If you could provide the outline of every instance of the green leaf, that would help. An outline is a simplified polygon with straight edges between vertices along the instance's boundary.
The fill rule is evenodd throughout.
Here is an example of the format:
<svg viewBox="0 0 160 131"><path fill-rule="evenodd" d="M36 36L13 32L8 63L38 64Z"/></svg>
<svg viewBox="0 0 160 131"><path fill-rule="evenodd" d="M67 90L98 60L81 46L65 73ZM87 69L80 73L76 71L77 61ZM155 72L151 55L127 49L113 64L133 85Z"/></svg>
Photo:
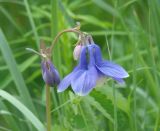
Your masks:
<svg viewBox="0 0 160 131"><path fill-rule="evenodd" d="M4 90L0 90L0 96L9 102L14 106L28 119L38 131L45 131L45 127L44 126L38 118L24 105L18 100L14 97L5 91Z"/></svg>
<svg viewBox="0 0 160 131"><path fill-rule="evenodd" d="M35 109L32 102L31 97L28 90L26 86L22 75L19 70L16 62L14 58L11 50L3 33L1 29L0 30L0 48L2 52L2 56L3 55L10 72L15 83L18 91L19 92L23 103L35 113L36 113Z"/></svg>
<svg viewBox="0 0 160 131"><path fill-rule="evenodd" d="M91 93L92 99L94 99L96 103L95 102L95 106L100 112L101 110L102 114L108 118L108 117L108 114L110 119L111 117L113 121L114 113L114 104L113 106L114 102L112 97L112 99L110 99L110 95L114 95L113 94L107 93L103 91L103 92L95 90ZM127 128L129 128L127 127L129 126L124 124L128 121L128 117L129 113L125 111L120 108L119 108L118 104L117 105L117 121L120 128L124 127ZM119 98L118 95L116 94L117 96L118 98L117 98L117 103L118 103L118 99ZM107 115L108 113L107 117L104 113L104 112L107 112ZM111 121L112 123L114 122L112 121ZM125 104L124 102L123 104ZM124 106L125 108L125 105ZM121 123L122 122L124 123Z"/></svg>
<svg viewBox="0 0 160 131"><path fill-rule="evenodd" d="M26 70L33 62L37 60L38 56L36 55L31 57L27 59L25 59L27 60L23 62L20 66L20 71L22 72Z"/></svg>
<svg viewBox="0 0 160 131"><path fill-rule="evenodd" d="M108 111L111 111L105 108L97 101L99 99L89 96L88 95L85 99L87 100L89 104L93 106L98 110L109 120L113 123L113 119L111 115ZM105 101L103 102L107 103L109 102ZM110 106L109 104L108 106Z"/></svg>
<svg viewBox="0 0 160 131"><path fill-rule="evenodd" d="M22 32L21 29L16 22L12 17L11 15L4 7L0 6L0 11L7 17L11 24L13 24L13 25L17 30L17 31L21 33Z"/></svg>
<svg viewBox="0 0 160 131"><path fill-rule="evenodd" d="M2 116L6 122L7 123L7 127L13 129L11 130L17 131L18 129L18 122L17 124L14 118L11 113L10 113L8 109L2 101L0 101L0 108L1 106L0 111L0 116ZM6 115L8 116L10 117L6 117ZM10 124L11 123L13 124Z"/></svg>
<svg viewBox="0 0 160 131"><path fill-rule="evenodd" d="M80 19L86 22L87 23L89 23L100 27L105 29L112 26L112 24L106 21L102 21L93 16L89 15L79 15L72 13L69 14L75 19Z"/></svg>
<svg viewBox="0 0 160 131"><path fill-rule="evenodd" d="M93 0L94 3L101 8L107 12L113 15L118 17L119 15L118 11L116 10L111 6L102 0Z"/></svg>
<svg viewBox="0 0 160 131"><path fill-rule="evenodd" d="M116 106L123 111L128 114L129 114L130 110L130 106L128 102L128 98L127 100L117 89L116 92L116 100L117 104L116 102L117 105ZM112 87L104 86L105 87L96 88L96 90L106 96L104 97L112 101L112 104L114 102L113 89Z"/></svg>

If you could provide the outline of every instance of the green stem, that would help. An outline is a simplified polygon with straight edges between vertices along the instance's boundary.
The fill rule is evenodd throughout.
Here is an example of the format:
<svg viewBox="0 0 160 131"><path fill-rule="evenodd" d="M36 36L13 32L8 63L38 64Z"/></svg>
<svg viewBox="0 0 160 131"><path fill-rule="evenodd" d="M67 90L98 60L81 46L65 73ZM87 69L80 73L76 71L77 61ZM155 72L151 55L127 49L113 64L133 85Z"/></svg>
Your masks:
<svg viewBox="0 0 160 131"><path fill-rule="evenodd" d="M114 131L117 131L117 127L118 129L117 124L117 106L116 93L116 86L115 88L113 81L112 84L113 91L114 101Z"/></svg>
<svg viewBox="0 0 160 131"><path fill-rule="evenodd" d="M50 86L46 85L46 112L47 126L47 131L51 131L51 116L50 103Z"/></svg>
<svg viewBox="0 0 160 131"><path fill-rule="evenodd" d="M62 31L58 33L56 37L54 39L50 48L51 50L52 51L54 47L55 44L61 35L66 32L74 32L80 35L84 34L80 31L76 29L78 28L76 26L75 28L67 29Z"/></svg>
<svg viewBox="0 0 160 131"><path fill-rule="evenodd" d="M84 120L85 126L86 124L87 131L89 131L89 129L85 115L81 107L80 102L79 105L78 103L79 107L81 113Z"/></svg>

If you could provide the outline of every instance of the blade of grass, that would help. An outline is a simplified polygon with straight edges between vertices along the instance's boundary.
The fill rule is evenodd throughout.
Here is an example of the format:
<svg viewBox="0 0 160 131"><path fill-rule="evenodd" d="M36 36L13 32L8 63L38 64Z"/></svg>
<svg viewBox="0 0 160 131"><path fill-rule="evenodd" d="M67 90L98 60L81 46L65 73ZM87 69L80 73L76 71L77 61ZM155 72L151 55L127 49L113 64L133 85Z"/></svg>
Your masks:
<svg viewBox="0 0 160 131"><path fill-rule="evenodd" d="M102 113L104 117L106 117L113 125L114 121L112 117L111 114L108 113L106 109L104 109L102 105L96 100L98 99L95 99L95 98L91 96L88 96L85 98L88 103L89 103L89 105L93 106Z"/></svg>
<svg viewBox="0 0 160 131"><path fill-rule="evenodd" d="M160 32L159 28L160 28L159 24L160 22L160 14L159 1L157 0L151 0L153 1L148 0L148 2L150 13L150 26L151 28L150 29L152 32L155 39L155 44L156 44L158 48L158 52L160 55L160 43L159 45L160 37L159 36Z"/></svg>
<svg viewBox="0 0 160 131"><path fill-rule="evenodd" d="M149 34L150 34L149 37L148 42L149 40L149 44L147 50L148 48L148 52L150 55L150 59L152 63L152 67L155 81L156 83L157 90L158 90L156 94L157 96L157 100L159 103L159 107L160 105L159 97L160 95L160 89L158 87L160 86L159 82L158 78L159 80L158 76L156 62L154 57L156 57L154 55L152 42L151 39L151 18L150 7L149 10L149 26L148 24L149 28L148 26Z"/></svg>
<svg viewBox="0 0 160 131"><path fill-rule="evenodd" d="M7 117L3 116L4 118L4 119L8 125L8 128L11 127L9 128L15 131L18 131L19 127L18 129L18 125L15 120L14 117L11 116ZM1 109L5 110L5 111L9 112L9 110L8 109L2 101L0 101L0 105ZM10 124L11 123L13 124Z"/></svg>
<svg viewBox="0 0 160 131"><path fill-rule="evenodd" d="M72 16L71 18L66 10L69 9L65 7L61 1L62 0L59 0L59 3L58 1L60 9L62 13L63 13L66 20L71 27L75 26L74 25L74 22L72 18Z"/></svg>
<svg viewBox="0 0 160 131"><path fill-rule="evenodd" d="M112 15L116 17L119 17L119 14L117 10L116 10L104 1L102 0L93 0L94 3L101 8Z"/></svg>
<svg viewBox="0 0 160 131"><path fill-rule="evenodd" d="M120 8L119 6L120 9L125 8L138 1L139 0L129 0L131 1L126 1L128 2L124 3L124 6L123 4Z"/></svg>
<svg viewBox="0 0 160 131"><path fill-rule="evenodd" d="M24 0L24 4L28 15L31 26L34 34L35 39L36 39L37 48L39 49L39 38L38 34L36 30L36 28L32 15L28 2L28 0Z"/></svg>
<svg viewBox="0 0 160 131"><path fill-rule="evenodd" d="M14 106L28 119L38 131L43 131L45 130L44 126L36 116L24 105L14 97L5 91L4 90L0 90L0 96L9 102Z"/></svg>
<svg viewBox="0 0 160 131"><path fill-rule="evenodd" d="M0 126L1 131L11 131L11 130L4 127Z"/></svg>
<svg viewBox="0 0 160 131"><path fill-rule="evenodd" d="M12 1L14 0L0 0L0 3L9 3L21 5L24 5L23 2L16 0Z"/></svg>
<svg viewBox="0 0 160 131"><path fill-rule="evenodd" d="M50 27L50 23L43 23L45 24L37 25L35 29L36 29L37 32L43 30L48 27L49 29ZM35 31L31 30L29 31L25 33L24 33L23 37L25 38L23 38L24 40L28 37L32 36L34 33L34 32ZM21 40L17 41L19 40L18 39L16 40L12 40L12 43L15 43L18 41L18 43L20 41L20 43L22 38L18 38Z"/></svg>
<svg viewBox="0 0 160 131"><path fill-rule="evenodd" d="M136 86L137 88L136 82L137 72L136 74L137 70L136 72L137 60L137 51L138 53L137 47L137 43L135 43L133 49L134 47L133 58L133 113L134 127L134 131L137 131L137 113L136 108L137 110L136 96Z"/></svg>
<svg viewBox="0 0 160 131"><path fill-rule="evenodd" d="M12 18L11 14L2 6L0 6L0 10L6 17L12 25L16 28L18 32L22 34L22 30L21 29L18 25L14 19L15 18Z"/></svg>
<svg viewBox="0 0 160 131"><path fill-rule="evenodd" d="M114 131L117 131L118 130L118 126L117 113L117 101L116 92L116 88L113 81L112 82L113 94L114 100L113 98L114 108ZM111 49L109 54L110 56L110 60L112 60L114 48L114 36L112 33L111 38ZM119 14L115 15L114 15L112 11L113 16L113 20L111 21L113 21L112 32L115 28L115 23L116 25L115 21L116 23L115 19L117 19L114 17L118 15ZM112 9L116 10L118 1L116 0L114 3L114 8ZM109 10L111 10L110 7ZM107 5L106 6L107 8Z"/></svg>
<svg viewBox="0 0 160 131"><path fill-rule="evenodd" d="M24 5L23 2L17 1L19 0L13 0L15 1L11 0L0 0L0 3L9 3L21 5L23 6Z"/></svg>
<svg viewBox="0 0 160 131"><path fill-rule="evenodd" d="M123 111L128 115L129 115L130 107L129 103L127 102L128 100L118 91L116 91L117 103L117 108L121 109ZM101 88L97 88L96 91L98 91L102 93L102 94L106 96L107 99L112 101L112 103L114 103L114 99L113 92L114 89L112 87L108 87L108 85L106 88L106 85L102 86Z"/></svg>
<svg viewBox="0 0 160 131"><path fill-rule="evenodd" d="M87 119L81 106L81 104L78 104L79 110L83 118L84 122L86 126L86 130L89 131L89 127L88 124Z"/></svg>
<svg viewBox="0 0 160 131"><path fill-rule="evenodd" d="M0 30L0 48L1 50L7 65L14 81L16 85L17 89L20 94L22 100L24 104L36 114L36 111L31 99L31 97L28 90L26 86L22 75L19 70L16 62L13 56L12 52L4 35L1 29Z"/></svg>
<svg viewBox="0 0 160 131"><path fill-rule="evenodd" d="M38 56L33 56L24 62L19 66L20 72L24 72L36 59L37 61ZM11 82L12 82L13 79L12 78L10 75L7 75L1 84L1 89L3 89ZM35 72L27 79L29 79L32 80L30 79L34 76L33 75ZM8 69L8 67L5 68ZM27 81L28 83L28 80Z"/></svg>
<svg viewBox="0 0 160 131"><path fill-rule="evenodd" d="M151 10L149 6L149 28L148 26L149 30L149 35L150 33L149 38L149 44L148 53L149 53L151 58L149 59L151 59L153 72L156 84L156 86L159 87L160 83L159 85L158 75L157 70L158 72L155 60L153 51L153 47L151 39ZM158 126L160 121L160 112L159 114L160 110L159 109L157 116L154 128L154 131L158 130ZM159 88L157 88L157 97L158 105L160 106L159 96L160 94L159 92L160 90ZM154 24L156 24L155 21Z"/></svg>

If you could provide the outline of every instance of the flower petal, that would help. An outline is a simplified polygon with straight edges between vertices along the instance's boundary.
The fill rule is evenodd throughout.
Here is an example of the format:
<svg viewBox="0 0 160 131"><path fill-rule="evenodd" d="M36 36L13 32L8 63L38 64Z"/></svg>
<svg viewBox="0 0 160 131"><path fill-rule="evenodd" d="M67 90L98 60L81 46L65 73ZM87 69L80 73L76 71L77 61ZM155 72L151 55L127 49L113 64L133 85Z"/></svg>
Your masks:
<svg viewBox="0 0 160 131"><path fill-rule="evenodd" d="M125 82L122 78L112 78L115 80L119 83L122 84L126 83Z"/></svg>
<svg viewBox="0 0 160 131"><path fill-rule="evenodd" d="M101 64L102 60L103 62L102 57L101 50L99 46L95 44L94 45L95 50L94 57L95 57L95 61L97 64Z"/></svg>
<svg viewBox="0 0 160 131"><path fill-rule="evenodd" d="M52 74L52 76L54 81L54 85L58 85L60 82L60 78L59 74L57 70L52 63L51 65L50 63L50 67Z"/></svg>
<svg viewBox="0 0 160 131"><path fill-rule="evenodd" d="M86 69L87 67L87 61L86 54L87 48L88 47L84 46L82 48L80 57L78 66L81 68L82 68Z"/></svg>
<svg viewBox="0 0 160 131"><path fill-rule="evenodd" d="M95 62L94 53L94 48L93 44L89 45L88 44L87 48L89 59L88 67L93 66L95 66Z"/></svg>
<svg viewBox="0 0 160 131"><path fill-rule="evenodd" d="M58 86L58 90L56 91L61 92L68 88L71 83L71 79L72 80L74 76L74 72L71 73L64 78L60 83Z"/></svg>
<svg viewBox="0 0 160 131"><path fill-rule="evenodd" d="M116 78L125 78L129 76L127 72L120 66L111 62L107 61L103 61L103 63L102 61L100 65L100 63L96 65L100 72L106 75L107 76L113 77Z"/></svg>
<svg viewBox="0 0 160 131"><path fill-rule="evenodd" d="M71 82L75 77L76 74L79 74L78 76L80 76L80 74L78 73L84 72L82 71L87 69L87 63L86 52L86 48L87 50L86 46L84 47L82 47L82 49L80 57L78 66L76 66L72 73L71 73L64 78L59 85L58 90L58 92L62 92L63 91L67 88L68 88L68 87L71 83Z"/></svg>
<svg viewBox="0 0 160 131"><path fill-rule="evenodd" d="M84 79L86 74L86 70L79 70L75 73L74 78L73 80L72 78L71 85L71 86L73 90L76 94L81 91L81 87L80 89L81 85L83 85Z"/></svg>
<svg viewBox="0 0 160 131"><path fill-rule="evenodd" d="M97 78L98 80L98 74L96 69L93 65L93 67L91 67L87 70L80 70L77 72L76 73L73 80L71 82L72 88L74 92L78 95L83 96L87 95L94 87L96 84Z"/></svg>

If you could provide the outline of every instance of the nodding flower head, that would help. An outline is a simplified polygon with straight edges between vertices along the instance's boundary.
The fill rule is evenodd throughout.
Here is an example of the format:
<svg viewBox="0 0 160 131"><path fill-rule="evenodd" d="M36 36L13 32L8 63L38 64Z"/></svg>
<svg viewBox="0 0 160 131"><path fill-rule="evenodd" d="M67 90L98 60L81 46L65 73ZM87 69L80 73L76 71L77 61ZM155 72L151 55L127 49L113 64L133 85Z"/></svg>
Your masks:
<svg viewBox="0 0 160 131"><path fill-rule="evenodd" d="M46 84L53 87L54 86L58 85L60 83L60 79L59 74L55 67L54 66L51 62L50 60L44 60L41 62L42 74L43 80L44 80Z"/></svg>
<svg viewBox="0 0 160 131"><path fill-rule="evenodd" d="M120 66L111 62L112 61L107 61L102 59L100 47L94 43L94 42L91 36L87 36L85 39L84 45L82 47L80 52L80 56L79 63L71 73L64 78L61 82L58 87L58 92L61 92L68 88L70 84L75 94L82 96L87 95L96 85L99 80L104 77L110 77L117 81L117 82L122 83L124 82L123 79L129 76L127 72Z"/></svg>
<svg viewBox="0 0 160 131"><path fill-rule="evenodd" d="M27 50L35 53L41 56L42 58L41 66L42 70L42 75L43 79L47 85L51 86L55 86L59 84L60 83L60 79L59 74L55 67L54 66L51 61L51 50L50 48L46 48L44 43L41 42L40 47L40 53L30 48L26 48Z"/></svg>
<svg viewBox="0 0 160 131"><path fill-rule="evenodd" d="M51 59L50 56L51 58L51 53L50 48L46 48L44 44L42 42L40 52L41 52L42 60L41 65L42 71L42 75L43 79L47 85L51 86L55 86L59 84L60 83L60 79L59 74L57 70L52 63L50 59Z"/></svg>

